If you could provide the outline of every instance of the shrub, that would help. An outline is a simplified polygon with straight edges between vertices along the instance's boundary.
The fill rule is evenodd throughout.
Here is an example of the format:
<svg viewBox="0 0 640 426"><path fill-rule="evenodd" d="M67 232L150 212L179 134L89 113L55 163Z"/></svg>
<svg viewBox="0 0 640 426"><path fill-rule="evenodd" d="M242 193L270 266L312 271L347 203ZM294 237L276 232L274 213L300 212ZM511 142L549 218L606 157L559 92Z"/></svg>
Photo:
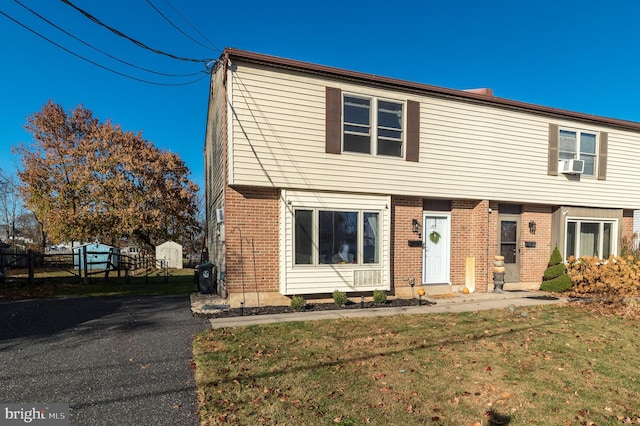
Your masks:
<svg viewBox="0 0 640 426"><path fill-rule="evenodd" d="M298 295L292 297L290 307L292 311L299 311L304 309L305 305L305 301L303 297Z"/></svg>
<svg viewBox="0 0 640 426"><path fill-rule="evenodd" d="M548 263L548 267L558 265L563 263L563 260L561 255L558 249L557 245L556 245L550 257L550 259Z"/></svg>
<svg viewBox="0 0 640 426"><path fill-rule="evenodd" d="M634 262L640 261L640 247L635 247L634 241L639 237L638 233L634 233L632 239L625 235L621 240L621 244L620 257L627 258L630 256L633 258Z"/></svg>
<svg viewBox="0 0 640 426"><path fill-rule="evenodd" d="M543 281L540 288L544 291L553 292L564 292L570 290L572 286L572 281L570 276L566 274L563 274L555 278L547 281Z"/></svg>
<svg viewBox="0 0 640 426"><path fill-rule="evenodd" d="M382 290L374 290L373 295L373 299L374 303L379 304L385 304L387 301L387 295L386 291Z"/></svg>
<svg viewBox="0 0 640 426"><path fill-rule="evenodd" d="M569 263L569 273L574 283L573 289L575 293L583 295L597 295L606 299L615 300L640 296L640 263L636 262L631 254L626 257L611 257L605 260L596 258L584 257Z"/></svg>
<svg viewBox="0 0 640 426"><path fill-rule="evenodd" d="M547 280L551 280L559 277L565 274L566 270L566 266L562 263L561 264L557 264L552 266L550 266L545 270L544 274L544 278Z"/></svg>
<svg viewBox="0 0 640 426"><path fill-rule="evenodd" d="M567 273L567 269L557 246L556 246L551 255L548 264L548 268L544 271L543 278L540 289L544 291L555 292L564 292L570 290L572 286L572 282L571 278Z"/></svg>
<svg viewBox="0 0 640 426"><path fill-rule="evenodd" d="M338 290L336 288L333 293L333 299L335 304L340 307L345 305L348 303L348 299L346 293Z"/></svg>

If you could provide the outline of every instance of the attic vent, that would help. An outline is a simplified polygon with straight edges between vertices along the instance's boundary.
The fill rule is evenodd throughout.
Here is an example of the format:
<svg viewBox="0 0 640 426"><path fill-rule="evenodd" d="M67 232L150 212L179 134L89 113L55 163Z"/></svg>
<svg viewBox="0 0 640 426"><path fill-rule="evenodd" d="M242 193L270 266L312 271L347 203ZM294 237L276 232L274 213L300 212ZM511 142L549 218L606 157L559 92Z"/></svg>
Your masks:
<svg viewBox="0 0 640 426"><path fill-rule="evenodd" d="M570 159L572 160L560 160L558 167L559 172L567 174L582 174L584 171L584 160Z"/></svg>
<svg viewBox="0 0 640 426"><path fill-rule="evenodd" d="M360 287L369 286L382 286L382 270L354 270L354 287L362 286Z"/></svg>

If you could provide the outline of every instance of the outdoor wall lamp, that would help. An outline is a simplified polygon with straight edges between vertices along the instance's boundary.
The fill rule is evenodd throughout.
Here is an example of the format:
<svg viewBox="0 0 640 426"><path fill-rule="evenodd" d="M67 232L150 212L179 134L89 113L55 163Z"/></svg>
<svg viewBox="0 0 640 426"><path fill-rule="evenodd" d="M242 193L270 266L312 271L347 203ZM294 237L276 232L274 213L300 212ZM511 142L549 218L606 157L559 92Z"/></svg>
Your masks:
<svg viewBox="0 0 640 426"><path fill-rule="evenodd" d="M535 221L531 220L528 225L529 226L529 230L531 234L535 234L536 232L536 225Z"/></svg>
<svg viewBox="0 0 640 426"><path fill-rule="evenodd" d="M419 234L421 226L417 219L412 219L412 230L415 234Z"/></svg>

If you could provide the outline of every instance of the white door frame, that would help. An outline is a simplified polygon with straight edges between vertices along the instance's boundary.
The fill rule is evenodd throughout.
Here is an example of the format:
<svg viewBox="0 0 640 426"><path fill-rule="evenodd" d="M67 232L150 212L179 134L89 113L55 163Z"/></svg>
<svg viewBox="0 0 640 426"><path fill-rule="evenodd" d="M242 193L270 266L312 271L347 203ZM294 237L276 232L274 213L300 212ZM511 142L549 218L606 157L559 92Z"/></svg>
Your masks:
<svg viewBox="0 0 640 426"><path fill-rule="evenodd" d="M451 262L451 213L439 211L423 211L423 218L422 222L423 226L423 244L422 267L422 284L426 285L451 284L450 274ZM427 218L434 218L445 219L445 229L441 235L441 240L438 244L439 249L443 250L442 256L443 262L442 267L444 270L444 280L428 280L426 268L426 258L429 250L433 247L433 243L429 240L430 229L428 229L426 224Z"/></svg>

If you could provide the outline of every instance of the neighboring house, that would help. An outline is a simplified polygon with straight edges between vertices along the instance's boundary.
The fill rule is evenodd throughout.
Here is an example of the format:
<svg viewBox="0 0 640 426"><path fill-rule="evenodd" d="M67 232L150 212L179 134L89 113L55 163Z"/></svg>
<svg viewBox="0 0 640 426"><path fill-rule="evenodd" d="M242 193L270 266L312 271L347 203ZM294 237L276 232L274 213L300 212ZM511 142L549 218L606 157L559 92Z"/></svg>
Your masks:
<svg viewBox="0 0 640 426"><path fill-rule="evenodd" d="M459 291L463 285L484 293L493 289L493 256L505 256L505 288L538 288L552 250L557 245L563 255L607 257L620 251L622 237L632 236L634 209L640 209L640 200L634 188L640 187L640 172L634 161L640 141L640 123L594 116L494 97L489 89L465 91L442 88L226 48L212 73L205 150L206 196L209 258L220 269L217 292L228 297L230 305L287 304L290 296L329 297L335 289L355 294L384 289L399 297L414 297L417 287L423 286L427 294Z"/></svg>
<svg viewBox="0 0 640 426"><path fill-rule="evenodd" d="M6 241L10 243L15 248L24 248L31 244L34 244L34 241L30 238L22 236L20 230L15 230L15 234L11 232L11 225L4 224L0 224L0 241Z"/></svg>
<svg viewBox="0 0 640 426"><path fill-rule="evenodd" d="M167 241L155 247L156 249L156 262L158 267L165 267L179 269L183 269L183 254L182 245L172 241Z"/></svg>
<svg viewBox="0 0 640 426"><path fill-rule="evenodd" d="M93 242L73 247L74 267L80 270L105 270L114 267L118 268L119 260L120 249L97 242Z"/></svg>

